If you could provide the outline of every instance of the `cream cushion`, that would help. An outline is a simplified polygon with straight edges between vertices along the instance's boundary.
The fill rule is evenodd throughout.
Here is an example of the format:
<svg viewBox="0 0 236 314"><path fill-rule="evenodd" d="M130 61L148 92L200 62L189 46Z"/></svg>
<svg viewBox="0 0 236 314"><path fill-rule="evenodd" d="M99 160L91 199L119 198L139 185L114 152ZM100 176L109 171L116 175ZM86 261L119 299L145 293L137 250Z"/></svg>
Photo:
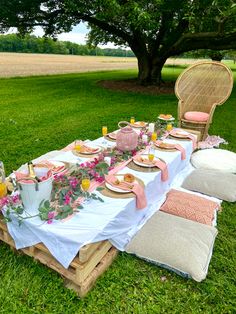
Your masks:
<svg viewBox="0 0 236 314"><path fill-rule="evenodd" d="M191 162L195 168L206 169L211 169L220 170L231 173L236 173L236 153L231 152L231 151L220 149L206 149L204 150L200 150L192 154L191 161Z"/></svg>
<svg viewBox="0 0 236 314"><path fill-rule="evenodd" d="M202 193L211 196L216 197L216 198L230 202L236 202L236 174L229 173L222 171L210 169L196 169L183 181L182 187L189 190Z"/></svg>
<svg viewBox="0 0 236 314"><path fill-rule="evenodd" d="M137 233L126 247L126 252L134 254L139 257L174 271L184 276L190 277L199 282L206 278L211 257L215 238L217 234L217 229L213 227L202 224L189 220L162 212L158 211L148 221Z"/></svg>

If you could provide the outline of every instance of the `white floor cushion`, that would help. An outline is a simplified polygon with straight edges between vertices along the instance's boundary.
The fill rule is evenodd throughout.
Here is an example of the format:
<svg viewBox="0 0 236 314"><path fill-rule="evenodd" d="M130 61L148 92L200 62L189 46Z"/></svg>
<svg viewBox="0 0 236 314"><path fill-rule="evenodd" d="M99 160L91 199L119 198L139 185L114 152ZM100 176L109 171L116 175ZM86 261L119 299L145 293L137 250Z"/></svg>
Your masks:
<svg viewBox="0 0 236 314"><path fill-rule="evenodd" d="M208 268L212 253L215 238L217 234L217 229L213 227L162 212L158 211L148 221L137 233L126 247L125 251L134 254L139 257L171 270L183 276L192 278L199 282L205 279L208 271Z"/></svg>
<svg viewBox="0 0 236 314"><path fill-rule="evenodd" d="M182 185L183 188L188 190L197 192L212 196L217 198L223 200L230 202L236 202L236 175L228 172L210 169L196 169L185 179Z"/></svg>
<svg viewBox="0 0 236 314"><path fill-rule="evenodd" d="M236 173L236 153L227 150L219 149L207 149L203 150L200 150L192 154L191 161L192 165L196 168L201 169L211 169L220 170L231 173Z"/></svg>

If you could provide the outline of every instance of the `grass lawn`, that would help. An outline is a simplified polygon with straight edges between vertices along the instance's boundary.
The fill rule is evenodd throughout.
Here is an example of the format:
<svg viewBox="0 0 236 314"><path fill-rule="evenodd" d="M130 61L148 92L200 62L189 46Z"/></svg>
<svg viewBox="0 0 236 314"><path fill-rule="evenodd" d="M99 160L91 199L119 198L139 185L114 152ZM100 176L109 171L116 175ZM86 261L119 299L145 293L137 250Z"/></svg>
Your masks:
<svg viewBox="0 0 236 314"><path fill-rule="evenodd" d="M7 245L0 243L0 313L89 313L93 314L128 313L236 313L236 239L235 235L236 225L236 205L223 202L223 212L218 215L218 226L219 234L216 240L213 257L209 269L209 273L206 280L200 283L184 279L172 273L147 263L122 252L106 273L97 282L96 286L85 299L79 300L75 293L64 288L62 279L59 275L24 255L17 255L11 251ZM115 71L95 73L7 79L0 79L0 139L1 155L0 160L4 161L8 174L23 163L51 150L60 149L77 138L86 139L94 139L100 136L102 124L108 125L109 130L117 129L117 121L130 119L130 115L142 120L153 121L161 113L170 113L177 117L177 100L175 95L167 95L155 96L106 90L96 84L97 80L131 78L137 74L133 71ZM229 143L225 148L236 152L236 127L235 123L236 111L236 88L229 99L223 106L216 108L214 120L209 133L225 138ZM183 69L169 67L164 69L164 79L173 81ZM166 280L162 281L164 275Z"/></svg>

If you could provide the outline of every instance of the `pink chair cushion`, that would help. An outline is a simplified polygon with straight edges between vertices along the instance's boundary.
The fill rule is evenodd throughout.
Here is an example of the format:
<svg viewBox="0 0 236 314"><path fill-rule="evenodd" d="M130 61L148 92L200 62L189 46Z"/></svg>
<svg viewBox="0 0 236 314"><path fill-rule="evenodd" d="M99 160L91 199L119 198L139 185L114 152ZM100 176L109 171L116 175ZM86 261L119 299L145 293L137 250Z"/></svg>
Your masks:
<svg viewBox="0 0 236 314"><path fill-rule="evenodd" d="M194 111L189 111L191 112L187 112L184 114L184 118L187 120L189 120L199 122L206 122L208 120L209 116L209 114L204 112Z"/></svg>
<svg viewBox="0 0 236 314"><path fill-rule="evenodd" d="M216 209L219 209L219 205L215 202L199 196L184 192L172 189L168 192L166 202L161 206L160 210L164 212L190 220L192 220L203 224L212 225Z"/></svg>

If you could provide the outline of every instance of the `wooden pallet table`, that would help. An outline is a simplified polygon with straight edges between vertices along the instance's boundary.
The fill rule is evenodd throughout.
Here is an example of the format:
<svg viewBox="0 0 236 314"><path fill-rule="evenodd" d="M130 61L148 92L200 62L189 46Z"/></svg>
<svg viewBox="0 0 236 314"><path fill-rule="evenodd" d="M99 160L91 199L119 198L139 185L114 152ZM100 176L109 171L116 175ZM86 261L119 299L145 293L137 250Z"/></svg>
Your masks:
<svg viewBox="0 0 236 314"><path fill-rule="evenodd" d="M30 256L41 263L58 272L64 278L66 287L67 287L76 291L80 297L84 297L93 286L99 276L103 274L110 265L118 253L117 249L113 247L109 241L103 241L95 243L89 244L81 248L78 254L71 263L68 269L66 269L54 258L46 247L42 243L19 250L25 254ZM15 244L8 231L7 226L4 222L0 221L0 240L6 243L15 249ZM0 220L2 217L0 213Z"/></svg>

